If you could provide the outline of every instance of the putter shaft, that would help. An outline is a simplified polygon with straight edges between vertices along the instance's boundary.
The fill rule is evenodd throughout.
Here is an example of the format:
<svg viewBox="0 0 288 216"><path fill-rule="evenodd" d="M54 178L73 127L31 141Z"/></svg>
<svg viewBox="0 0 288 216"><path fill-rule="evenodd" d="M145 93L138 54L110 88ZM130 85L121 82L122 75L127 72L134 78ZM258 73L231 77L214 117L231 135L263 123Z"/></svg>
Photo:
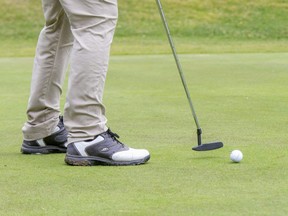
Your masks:
<svg viewBox="0 0 288 216"><path fill-rule="evenodd" d="M176 63L181 80L187 97L192 114L196 125L198 130L201 131L201 128L195 111L190 95L186 82L186 80L183 72L182 67L177 54L176 50L168 25L168 23L165 16L162 5L160 1L161 0L156 0L157 4L161 17L163 24L165 28L166 32L169 42L174 58Z"/></svg>

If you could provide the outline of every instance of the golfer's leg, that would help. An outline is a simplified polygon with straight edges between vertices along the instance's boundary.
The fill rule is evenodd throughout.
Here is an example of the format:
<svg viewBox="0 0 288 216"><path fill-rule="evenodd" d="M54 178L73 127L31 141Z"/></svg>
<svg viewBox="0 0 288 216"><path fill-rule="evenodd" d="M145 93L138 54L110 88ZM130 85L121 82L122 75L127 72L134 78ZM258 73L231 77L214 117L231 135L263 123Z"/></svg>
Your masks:
<svg viewBox="0 0 288 216"><path fill-rule="evenodd" d="M58 0L42 0L43 7L46 23L45 27L42 30L38 40L31 84L31 89L27 112L28 120L24 125L23 129L24 139L27 140L34 140L42 138L52 134L59 120L59 102L61 91L61 87L64 77L70 50L73 43L73 37L71 33L68 20Z"/></svg>
<svg viewBox="0 0 288 216"><path fill-rule="evenodd" d="M71 69L69 79L67 98L64 115L65 125L69 132L68 143L76 141L94 138L94 136L107 130L106 124L105 109L102 100L104 87L108 66L110 47L113 37L118 15L117 4L117 0L83 0L79 1L65 0L60 0L61 3L69 18L71 25L73 34L75 39L71 56Z"/></svg>

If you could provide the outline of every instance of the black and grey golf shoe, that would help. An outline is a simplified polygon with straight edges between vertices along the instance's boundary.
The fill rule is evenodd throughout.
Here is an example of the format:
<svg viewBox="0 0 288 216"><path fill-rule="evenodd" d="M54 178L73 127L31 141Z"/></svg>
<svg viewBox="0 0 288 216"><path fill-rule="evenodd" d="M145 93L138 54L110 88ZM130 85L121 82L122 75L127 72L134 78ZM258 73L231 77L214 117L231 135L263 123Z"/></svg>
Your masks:
<svg viewBox="0 0 288 216"><path fill-rule="evenodd" d="M136 165L143 164L150 159L150 155L148 151L144 149L135 149L128 147L116 139L120 137L109 129L105 132L97 136L93 140L79 141L81 142L70 143L67 148L67 154L66 152L65 162L70 165L81 166L104 165L112 165L116 166L127 165Z"/></svg>
<svg viewBox="0 0 288 216"><path fill-rule="evenodd" d="M67 141L67 137L68 133L65 128L64 125L63 120L63 116L59 117L59 122L57 126L54 131L54 133L42 139L30 141L25 140L24 139L22 144L21 151L24 154L39 154L60 153L65 153L67 149L65 145Z"/></svg>

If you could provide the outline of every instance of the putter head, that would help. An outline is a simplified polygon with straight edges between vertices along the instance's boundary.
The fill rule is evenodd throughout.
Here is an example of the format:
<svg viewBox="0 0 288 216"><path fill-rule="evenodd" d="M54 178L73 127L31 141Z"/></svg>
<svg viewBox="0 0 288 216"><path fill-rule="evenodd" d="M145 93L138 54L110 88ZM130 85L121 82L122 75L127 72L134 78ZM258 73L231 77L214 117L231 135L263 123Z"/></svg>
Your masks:
<svg viewBox="0 0 288 216"><path fill-rule="evenodd" d="M221 142L213 142L211 143L201 144L197 146L192 148L192 150L199 151L206 151L218 149L223 147L223 143Z"/></svg>

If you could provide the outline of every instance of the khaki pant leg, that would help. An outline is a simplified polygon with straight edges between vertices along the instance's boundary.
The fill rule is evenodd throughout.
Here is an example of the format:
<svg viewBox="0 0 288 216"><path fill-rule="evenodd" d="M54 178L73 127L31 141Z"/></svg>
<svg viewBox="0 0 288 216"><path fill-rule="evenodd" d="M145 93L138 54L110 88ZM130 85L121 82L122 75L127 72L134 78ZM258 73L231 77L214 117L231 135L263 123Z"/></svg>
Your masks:
<svg viewBox="0 0 288 216"><path fill-rule="evenodd" d="M105 112L105 108L102 102L104 87L108 66L110 49L118 17L117 0L83 0L79 1L71 0L60 0L61 4L65 11L69 19L73 35L75 39L71 56L71 67L69 79L67 97L65 106L64 117L65 126L69 132L68 143L82 140L91 139L95 136L107 130Z"/></svg>
<svg viewBox="0 0 288 216"><path fill-rule="evenodd" d="M25 140L33 140L42 138L52 134L59 120L58 118L60 110L60 97L62 90L61 86L63 82L71 48L73 44L73 37L67 17L59 1L60 0L42 0L43 9L46 23L39 36L35 55L30 94L27 111L28 120L24 125L22 129Z"/></svg>

